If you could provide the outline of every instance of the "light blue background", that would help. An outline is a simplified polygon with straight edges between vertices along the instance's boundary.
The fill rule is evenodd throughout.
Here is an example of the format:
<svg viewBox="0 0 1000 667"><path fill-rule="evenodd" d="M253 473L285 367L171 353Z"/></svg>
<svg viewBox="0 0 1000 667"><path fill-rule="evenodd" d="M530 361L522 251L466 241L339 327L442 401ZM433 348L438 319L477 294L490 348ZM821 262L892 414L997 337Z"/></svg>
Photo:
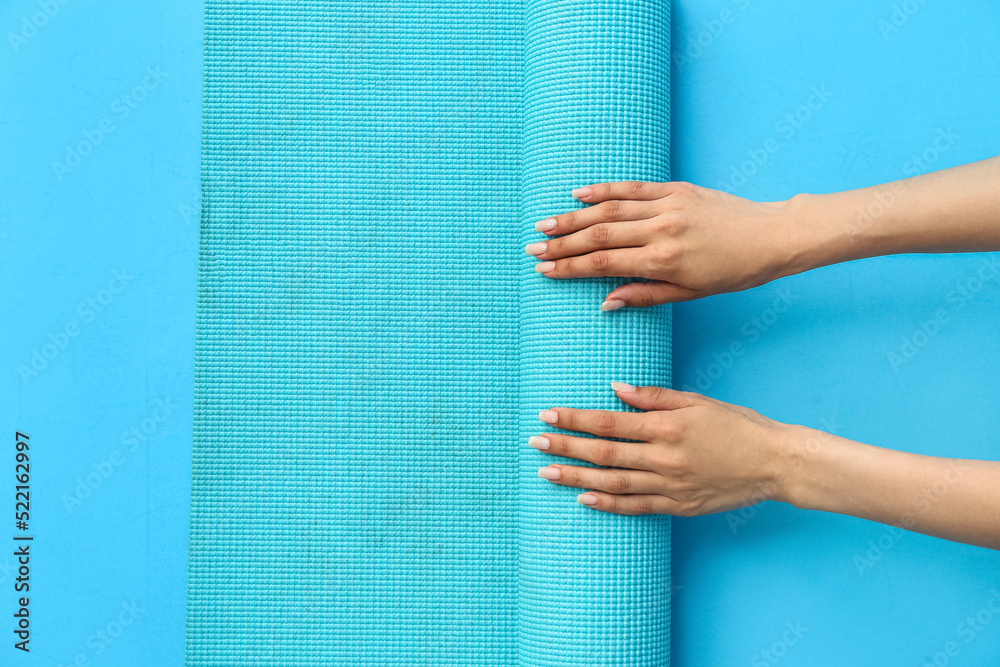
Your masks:
<svg viewBox="0 0 1000 667"><path fill-rule="evenodd" d="M1 429L12 475L15 429L32 436L33 656L36 664L113 664L174 665L182 663L190 455L200 121L202 5L185 0L165 8L89 0L43 3L15 0L0 7L0 247L5 282ZM958 137L928 168L942 168L1000 154L996 120L1000 104L1000 8L987 0L819 3L677 0L673 12L673 177L716 188L771 138L778 149L732 192L761 201L864 186L911 175L907 162L930 147L942 129ZM823 428L872 444L938 455L996 459L1000 420L995 384L1000 364L1000 275L985 283L959 309L948 293L983 267L987 255L881 257L823 269L739 294L675 306L675 386L695 385L701 372L715 374L704 393L759 410L777 419ZM674 665L923 665L953 641L960 649L949 665L984 665L1000 660L1000 617L969 637L958 625L984 608L1000 578L1000 553L888 529L875 523L768 503L746 513L674 520ZM887 357L941 307L950 319L910 360L894 369ZM102 141L60 180L52 166L98 129ZM805 103L814 85L831 93L791 134L781 120ZM13 613L12 555L0 559L0 606ZM111 465L88 497L68 508L79 482ZM47 5L52 16L23 42L11 44L10 33L19 34ZM147 66L167 74L137 102L130 91L147 81ZM47 343L51 357L37 375L18 374ZM713 365L733 342L747 350L724 369ZM104 292L115 272L133 276L118 293ZM792 305L772 321L768 309L783 292ZM121 619L132 619L102 652L99 632L114 634ZM914 10L890 32L895 7ZM13 648L2 646L3 663L20 664ZM68 323L79 331L57 347ZM146 428L144 442L125 435ZM105 299L100 312L86 300Z"/></svg>
<svg viewBox="0 0 1000 667"><path fill-rule="evenodd" d="M906 163L932 146L940 128L959 137L929 167L940 169L1000 154L1000 4L986 0L793 2L675 1L672 50L681 57L704 30L702 52L674 63L672 89L672 177L716 188L772 137L778 148L734 193L758 200L779 200L801 192L821 193L878 184L914 174ZM695 385L700 372L718 374L705 393L785 421L834 430L840 435L881 446L941 456L996 459L1000 450L1000 413L997 384L1000 356L1000 274L995 273L962 307L948 299L957 282L976 275L987 255L881 257L825 268L745 292L675 306L674 383ZM971 636L957 627L988 604L993 586L1000 589L1000 553L887 528L861 519L799 510L769 502L747 513L674 520L673 562L675 581L673 660L675 665L923 665L955 641L958 655L939 657L939 665L1000 665L1000 616ZM912 359L894 369L887 358L942 307L950 318ZM825 87L830 97L791 133L778 123L805 103L813 87ZM791 306L775 320L767 312L782 290L789 290ZM734 341L744 343L745 353L722 370L723 354ZM893 22L894 5L904 12L883 36L879 21ZM770 321L765 333L752 318ZM856 556L873 563L858 569Z"/></svg>
<svg viewBox="0 0 1000 667"><path fill-rule="evenodd" d="M3 270L0 405L0 465L5 481L0 510L9 521L0 532L0 579L0 665L182 665L190 467L200 147L202 4L186 0L161 5L119 1L74 0L59 2L13 0L0 4L0 248ZM13 611L13 489L15 429L31 435L32 471L31 655L13 649ZM100 143L60 180L53 163L66 161L67 148L89 139ZM18 367L31 367L34 351L52 358L35 361L40 371L23 379ZM118 270L126 280L113 281Z"/></svg>

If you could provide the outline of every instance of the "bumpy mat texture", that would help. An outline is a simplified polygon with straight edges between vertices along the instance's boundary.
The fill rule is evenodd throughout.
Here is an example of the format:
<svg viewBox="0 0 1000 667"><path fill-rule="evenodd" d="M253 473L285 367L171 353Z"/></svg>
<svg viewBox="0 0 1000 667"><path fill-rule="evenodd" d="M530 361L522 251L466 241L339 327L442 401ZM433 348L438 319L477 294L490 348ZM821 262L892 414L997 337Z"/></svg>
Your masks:
<svg viewBox="0 0 1000 667"><path fill-rule="evenodd" d="M622 279L551 280L538 274L522 246L542 238L533 222L579 206L569 191L587 182L669 179L669 4L651 1L321 2L207 0L193 483L187 623L188 665L668 665L670 660L670 522L666 516L627 517L596 511L574 501L579 490L538 479L537 468L551 462L590 465L531 450L526 438L549 429L536 416L552 406L625 410L608 386L611 380L670 386L670 308L599 312L600 302Z"/></svg>

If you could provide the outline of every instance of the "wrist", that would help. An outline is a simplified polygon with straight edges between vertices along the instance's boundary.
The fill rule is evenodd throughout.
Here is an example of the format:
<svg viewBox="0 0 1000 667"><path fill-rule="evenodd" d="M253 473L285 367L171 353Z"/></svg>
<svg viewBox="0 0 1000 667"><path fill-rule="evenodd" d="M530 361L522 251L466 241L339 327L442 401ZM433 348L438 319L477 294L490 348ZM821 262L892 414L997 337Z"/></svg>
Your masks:
<svg viewBox="0 0 1000 667"><path fill-rule="evenodd" d="M824 195L800 193L785 201L776 203L776 213L778 217L780 264L776 269L781 277L793 275L824 266L867 256L866 235L860 233L851 225L848 204L836 194Z"/></svg>
<svg viewBox="0 0 1000 667"><path fill-rule="evenodd" d="M818 510L868 518L890 471L903 469L911 455L858 442L826 432L802 426L792 426L784 446L786 454L780 473L779 493L775 498L801 509Z"/></svg>
<svg viewBox="0 0 1000 667"><path fill-rule="evenodd" d="M822 431L799 425L787 425L778 444L779 455L777 464L773 474L775 493L773 499L790 504L801 509L823 509L823 503L820 497L824 485L816 483L817 474L822 476L823 461L837 457L833 450L837 447L837 440L843 440Z"/></svg>

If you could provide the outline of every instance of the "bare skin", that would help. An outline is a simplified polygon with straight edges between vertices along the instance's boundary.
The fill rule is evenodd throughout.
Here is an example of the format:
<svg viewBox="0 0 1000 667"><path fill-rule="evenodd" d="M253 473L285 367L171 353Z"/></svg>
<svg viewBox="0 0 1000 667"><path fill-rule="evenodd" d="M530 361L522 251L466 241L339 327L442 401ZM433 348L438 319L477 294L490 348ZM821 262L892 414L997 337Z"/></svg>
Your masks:
<svg viewBox="0 0 1000 667"><path fill-rule="evenodd" d="M951 540L1000 550L1000 462L929 457L871 446L802 426L783 424L745 408L692 393L614 383L620 399L645 413L581 410L557 407L543 412L539 418L563 429L599 436L641 441L629 443L549 433L531 439L531 444L550 453L615 468L605 469L557 464L540 469L539 476L559 474L556 484L594 490L577 498L596 509L621 514L665 514L693 516L730 510L772 498L798 507L842 513L894 525ZM552 230L539 223L535 228L554 237L525 249L542 260L537 270L554 279L602 276L637 277L654 281L625 284L609 293L601 309L649 306L741 290L818 267L859 258L902 253L1000 251L1000 157L869 188L823 195L802 194L784 202L760 203L685 183L603 182L573 192L581 201L597 205L555 216Z"/></svg>

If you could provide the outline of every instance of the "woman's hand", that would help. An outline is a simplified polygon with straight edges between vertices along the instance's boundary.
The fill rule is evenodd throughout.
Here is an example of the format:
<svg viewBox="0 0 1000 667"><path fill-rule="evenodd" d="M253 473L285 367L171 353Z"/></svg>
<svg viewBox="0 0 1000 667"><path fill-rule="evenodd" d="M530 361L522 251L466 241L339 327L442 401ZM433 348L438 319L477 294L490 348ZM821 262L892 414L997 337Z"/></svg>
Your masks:
<svg viewBox="0 0 1000 667"><path fill-rule="evenodd" d="M598 205L558 215L535 225L537 230L559 238L528 245L525 251L543 261L535 269L555 279L603 276L636 277L656 280L651 283L631 283L613 290L606 298L603 311L626 306L643 307L751 288L804 269L795 267L800 249L810 245L803 238L804 230L789 213L787 202L761 203L686 183L619 182L593 185L573 192L582 201Z"/></svg>
<svg viewBox="0 0 1000 667"><path fill-rule="evenodd" d="M692 516L726 511L768 500L779 500L800 508L848 514L960 542L1000 549L1000 462L934 457L876 447L810 428L776 422L752 410L695 394L652 386L635 388L615 382L618 398L646 413L556 408L542 412L539 418L562 429L640 442L621 442L551 433L531 437L529 444L552 454L590 462L607 468L554 464L541 468L538 475L560 485L594 490L577 496L577 500L599 510L626 515L661 514Z"/></svg>
<svg viewBox="0 0 1000 667"><path fill-rule="evenodd" d="M555 279L607 276L650 279L656 282L626 284L609 293L601 309L612 310L623 306L644 307L751 288L785 276L843 261L890 254L921 252L971 252L1000 250L1000 161L998 157L867 188L826 194L799 194L786 201L762 203L683 182L622 182L595 184L572 192L581 202L597 204L536 223L536 229L556 238L528 245L525 251L541 260L535 269Z"/></svg>
<svg viewBox="0 0 1000 667"><path fill-rule="evenodd" d="M620 400L648 412L641 413L555 408L543 412L539 418L563 429L642 442L628 443L550 433L531 438L532 446L557 455L625 469L606 469L556 464L540 469L539 474L557 484L596 490L577 498L583 503L588 495L596 498L593 508L619 514L664 514L691 516L726 511L769 499L782 499L782 471L797 428L768 419L755 411L695 394L652 386L636 388L615 382ZM557 470L558 478L547 476Z"/></svg>

